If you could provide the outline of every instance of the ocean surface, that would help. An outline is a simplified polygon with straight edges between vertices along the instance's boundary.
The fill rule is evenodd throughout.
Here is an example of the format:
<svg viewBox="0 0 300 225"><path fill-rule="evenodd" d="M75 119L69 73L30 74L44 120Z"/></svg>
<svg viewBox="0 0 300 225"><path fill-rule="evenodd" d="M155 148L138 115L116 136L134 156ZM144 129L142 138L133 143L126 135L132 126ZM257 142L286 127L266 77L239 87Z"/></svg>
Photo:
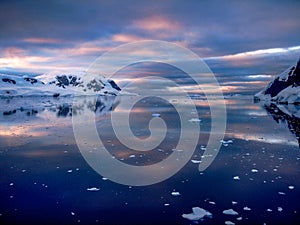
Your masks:
<svg viewBox="0 0 300 225"><path fill-rule="evenodd" d="M197 109L196 116L200 119L188 122L200 124L200 137L192 157L179 171L169 178L161 182L145 186L124 185L114 182L95 171L87 162L78 147L74 136L72 119L77 121L88 111L95 113L95 124L102 141L114 160L137 167L151 165L170 157L173 153L180 135L180 125L178 117L172 105L157 99L147 99L136 105L130 116L131 131L142 138L149 136L148 123L154 117L159 117L165 121L168 126L167 135L161 145L148 152L138 152L124 147L118 140L109 122L111 110L119 110L118 104L113 97L99 97L96 101L87 99L79 100L77 108L72 107L72 100L65 98L24 98L0 99L0 224L230 224L230 222L237 224L300 224L300 152L299 145L300 123L298 117L292 116L300 110L297 106L279 106L254 103L251 95L229 95L225 97L227 116L227 124L225 136L221 143L221 147L214 161L206 170L199 172L198 167L204 153L211 128L210 108L207 101L200 96L193 98ZM212 216L193 221L183 218L182 214L191 214L193 207L200 207L210 212ZM235 211L234 215L227 215L225 210Z"/></svg>

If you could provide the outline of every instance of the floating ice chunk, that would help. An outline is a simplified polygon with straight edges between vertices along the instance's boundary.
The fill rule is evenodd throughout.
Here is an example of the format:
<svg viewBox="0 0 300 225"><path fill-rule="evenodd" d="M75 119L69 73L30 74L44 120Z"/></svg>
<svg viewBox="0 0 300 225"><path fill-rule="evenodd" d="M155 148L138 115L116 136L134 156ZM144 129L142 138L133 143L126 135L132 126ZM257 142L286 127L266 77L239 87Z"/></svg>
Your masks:
<svg viewBox="0 0 300 225"><path fill-rule="evenodd" d="M277 207L277 209L279 212L283 211L283 208L281 207Z"/></svg>
<svg viewBox="0 0 300 225"><path fill-rule="evenodd" d="M169 206L170 204L169 203L165 203L164 206Z"/></svg>
<svg viewBox="0 0 300 225"><path fill-rule="evenodd" d="M198 118L193 118L188 121L190 122L200 122L202 121Z"/></svg>
<svg viewBox="0 0 300 225"><path fill-rule="evenodd" d="M235 201L232 201L232 205L235 205L239 203Z"/></svg>
<svg viewBox="0 0 300 225"><path fill-rule="evenodd" d="M69 170L66 172L71 173L72 173L72 170Z"/></svg>
<svg viewBox="0 0 300 225"><path fill-rule="evenodd" d="M189 214L182 214L182 217L189 220L199 220L205 217L207 217L211 218L212 216L212 214L208 211L202 208L198 207L193 207L192 210L193 212Z"/></svg>
<svg viewBox="0 0 300 225"><path fill-rule="evenodd" d="M99 191L101 189L94 187L90 187L92 188L87 188L87 191Z"/></svg>
<svg viewBox="0 0 300 225"><path fill-rule="evenodd" d="M290 190L294 189L294 186L290 186L288 187Z"/></svg>
<svg viewBox="0 0 300 225"><path fill-rule="evenodd" d="M238 176L234 176L233 179L236 180L240 180L240 177Z"/></svg>
<svg viewBox="0 0 300 225"><path fill-rule="evenodd" d="M161 114L157 113L153 113L152 116L153 117L160 117Z"/></svg>
<svg viewBox="0 0 300 225"><path fill-rule="evenodd" d="M173 196L177 196L182 195L178 192L174 191L170 194Z"/></svg>
<svg viewBox="0 0 300 225"><path fill-rule="evenodd" d="M234 225L236 224L230 221L225 221L225 224L228 225Z"/></svg>
<svg viewBox="0 0 300 225"><path fill-rule="evenodd" d="M256 173L259 171L256 169L252 169L251 172Z"/></svg>
<svg viewBox="0 0 300 225"><path fill-rule="evenodd" d="M102 177L102 181L103 180L105 181L109 179L105 177Z"/></svg>
<svg viewBox="0 0 300 225"><path fill-rule="evenodd" d="M238 217L238 218L235 219L239 221L242 220L242 217Z"/></svg>
<svg viewBox="0 0 300 225"><path fill-rule="evenodd" d="M228 215L238 215L238 213L232 209L227 209L229 210L225 210L224 209L223 214Z"/></svg>
<svg viewBox="0 0 300 225"><path fill-rule="evenodd" d="M197 164L201 163L201 161L199 160L191 160L191 162Z"/></svg>
<svg viewBox="0 0 300 225"><path fill-rule="evenodd" d="M287 195L283 192L278 192L279 195Z"/></svg>
<svg viewBox="0 0 300 225"><path fill-rule="evenodd" d="M71 212L71 215L74 216L76 214L73 212Z"/></svg>
<svg viewBox="0 0 300 225"><path fill-rule="evenodd" d="M212 201L209 201L209 204L211 204L215 205L216 203Z"/></svg>
<svg viewBox="0 0 300 225"><path fill-rule="evenodd" d="M246 206L247 207L242 208L246 211L250 211L252 209L250 208Z"/></svg>
<svg viewBox="0 0 300 225"><path fill-rule="evenodd" d="M133 158L137 157L133 154L129 156L129 158Z"/></svg>
<svg viewBox="0 0 300 225"><path fill-rule="evenodd" d="M12 186L15 184L13 183L8 184L11 186Z"/></svg>
<svg viewBox="0 0 300 225"><path fill-rule="evenodd" d="M267 212L272 212L272 209L267 209Z"/></svg>
<svg viewBox="0 0 300 225"><path fill-rule="evenodd" d="M228 146L228 144L232 144L234 142L231 140L226 140L228 141L224 140L219 141L225 146Z"/></svg>

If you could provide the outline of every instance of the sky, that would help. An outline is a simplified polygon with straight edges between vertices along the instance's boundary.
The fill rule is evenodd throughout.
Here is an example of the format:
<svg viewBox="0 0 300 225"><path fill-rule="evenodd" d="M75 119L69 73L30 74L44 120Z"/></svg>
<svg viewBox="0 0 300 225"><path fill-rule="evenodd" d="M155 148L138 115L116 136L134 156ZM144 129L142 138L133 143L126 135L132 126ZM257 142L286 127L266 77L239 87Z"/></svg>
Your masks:
<svg viewBox="0 0 300 225"><path fill-rule="evenodd" d="M280 73L300 58L300 1L283 1L271 0L249 1L195 1L191 0L183 1L171 0L157 1L136 1L128 0L124 1L68 0L51 0L47 1L29 0L1 0L0 5L0 71L22 71L40 73L45 73L53 71L63 71L69 73L76 71L85 71L92 62L103 53L119 45L141 40L159 40L171 42L190 49L204 59L216 75L225 79L240 81L249 79L258 80L270 80L270 76Z"/></svg>

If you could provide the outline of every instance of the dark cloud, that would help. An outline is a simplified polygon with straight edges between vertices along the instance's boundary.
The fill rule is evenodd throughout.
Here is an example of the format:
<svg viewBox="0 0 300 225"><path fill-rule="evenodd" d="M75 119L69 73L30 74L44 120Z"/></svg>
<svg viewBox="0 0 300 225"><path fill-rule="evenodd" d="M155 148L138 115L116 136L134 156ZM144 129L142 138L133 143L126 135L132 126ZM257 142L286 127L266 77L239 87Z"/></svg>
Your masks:
<svg viewBox="0 0 300 225"><path fill-rule="evenodd" d="M23 55L43 57L56 57L47 63L65 62L69 65L76 62L85 67L89 60L93 59L105 50L105 47L113 47L125 42L136 39L155 39L175 42L184 45L197 53L202 57L219 56L262 49L287 47L300 45L299 39L300 35L300 1L283 1L275 0L253 1L202 1L192 0L183 2L178 0L152 1L105 1L89 0L85 1L63 0L40 1L34 0L2 0L0 4L0 57L6 57L5 53L7 48L19 48ZM252 73L254 66L257 70L257 73L264 72L277 60L276 56L253 61L248 65L234 65L224 61L210 62L219 74ZM291 63L295 54L291 54L285 58L281 58L280 67ZM277 64L272 67L273 72L279 68ZM69 58L76 53L73 61Z"/></svg>

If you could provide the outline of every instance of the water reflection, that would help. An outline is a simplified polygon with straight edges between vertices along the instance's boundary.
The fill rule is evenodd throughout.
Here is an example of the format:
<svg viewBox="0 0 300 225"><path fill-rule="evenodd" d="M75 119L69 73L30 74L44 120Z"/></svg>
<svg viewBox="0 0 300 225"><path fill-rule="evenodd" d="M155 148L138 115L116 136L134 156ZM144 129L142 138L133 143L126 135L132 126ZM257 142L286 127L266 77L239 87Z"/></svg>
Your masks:
<svg viewBox="0 0 300 225"><path fill-rule="evenodd" d="M295 105L282 105L271 104L267 105L264 105L264 107L267 111L277 123L282 123L286 124L290 131L292 133L295 135L298 141L299 147L300 149L300 107Z"/></svg>
<svg viewBox="0 0 300 225"><path fill-rule="evenodd" d="M89 110L96 113L96 115L101 115L105 114L110 111L119 103L115 101L116 96L98 96L97 98L91 97L87 97L77 98L75 103L72 98L52 98L48 97L28 98L22 98L0 99L0 121L11 122L15 122L27 120L33 120L39 117L43 117L42 114L48 113L53 114L57 117L69 117L78 115L82 114L84 110ZM75 104L75 108L74 106L72 110L72 104Z"/></svg>

